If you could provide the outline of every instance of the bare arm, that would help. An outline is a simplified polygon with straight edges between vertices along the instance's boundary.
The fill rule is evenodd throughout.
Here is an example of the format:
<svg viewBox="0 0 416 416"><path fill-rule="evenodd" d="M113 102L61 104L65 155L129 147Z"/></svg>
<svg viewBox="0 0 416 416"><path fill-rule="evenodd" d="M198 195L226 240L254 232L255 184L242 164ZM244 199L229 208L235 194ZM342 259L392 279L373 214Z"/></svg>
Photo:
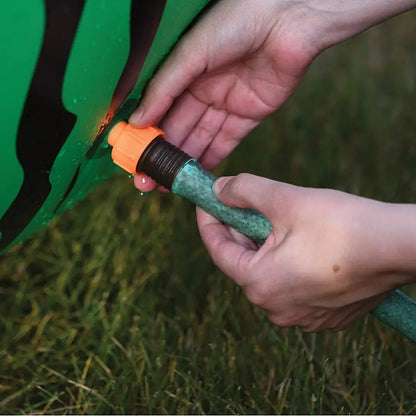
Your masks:
<svg viewBox="0 0 416 416"><path fill-rule="evenodd" d="M258 209L271 220L274 230L263 246L259 248L250 240L232 230L198 208L198 223L202 238L214 262L244 290L249 300L266 311L272 322L279 326L297 326L307 331L316 331L324 329L340 330L371 310L392 290L408 283L416 282L416 204L390 204L364 198L333 190L298 187L246 174L235 177L219 179L214 186L220 200L228 205Z"/></svg>
<svg viewBox="0 0 416 416"><path fill-rule="evenodd" d="M283 105L296 88L312 60L323 50L352 36L383 20L416 6L416 0L298 0L222 0L215 5L180 41L150 84L138 109L130 118L131 123L138 126L160 123L170 141L200 160L205 167L212 169L231 152L246 135L264 119ZM156 184L149 180L143 184L140 174L134 182L144 191L152 190Z"/></svg>

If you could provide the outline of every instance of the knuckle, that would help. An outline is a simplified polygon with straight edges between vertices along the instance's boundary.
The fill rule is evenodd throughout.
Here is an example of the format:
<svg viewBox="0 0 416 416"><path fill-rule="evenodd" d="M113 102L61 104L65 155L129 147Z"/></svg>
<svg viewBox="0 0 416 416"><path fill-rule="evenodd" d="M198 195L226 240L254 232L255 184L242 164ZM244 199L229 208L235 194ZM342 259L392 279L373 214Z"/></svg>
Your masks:
<svg viewBox="0 0 416 416"><path fill-rule="evenodd" d="M269 292L268 291L265 287L264 285L254 284L248 286L244 289L247 297L250 302L254 305L259 307L263 307L266 303L269 296Z"/></svg>
<svg viewBox="0 0 416 416"><path fill-rule="evenodd" d="M304 327L300 328L305 332L310 333L315 333L319 331L320 330L320 326L315 324L309 324Z"/></svg>
<svg viewBox="0 0 416 416"><path fill-rule="evenodd" d="M239 173L236 177L240 182L245 184L248 180L249 181L252 176L254 176L248 173Z"/></svg>
<svg viewBox="0 0 416 416"><path fill-rule="evenodd" d="M201 121L194 129L193 135L194 135L196 140L202 141L208 144L211 143L212 139L214 138L215 130L215 126L207 122L206 122Z"/></svg>
<svg viewBox="0 0 416 416"><path fill-rule="evenodd" d="M185 67L193 73L198 73L203 72L207 65L206 60L206 46L199 41L195 40L194 37L190 36L186 34L175 47L168 60L176 65L180 65L182 68Z"/></svg>
<svg viewBox="0 0 416 416"><path fill-rule="evenodd" d="M187 63L191 54L192 57L193 53L191 51L192 48L187 39L183 39L175 48L171 56L170 57L170 61L178 62Z"/></svg>
<svg viewBox="0 0 416 416"><path fill-rule="evenodd" d="M194 46L193 37L188 34L190 33L185 33L180 40L174 48L174 54L181 58L188 58L190 53L194 51Z"/></svg>
<svg viewBox="0 0 416 416"><path fill-rule="evenodd" d="M228 190L230 193L235 194L240 194L244 189L247 185L248 180L251 175L246 173L241 173L236 176L227 184Z"/></svg>
<svg viewBox="0 0 416 416"><path fill-rule="evenodd" d="M269 318L271 322L275 325L280 328L285 328L292 327L296 325L296 323L293 318L283 315L275 315Z"/></svg>
<svg viewBox="0 0 416 416"><path fill-rule="evenodd" d="M163 88L160 84L159 80L158 79L158 74L155 75L149 82L146 88L146 95L158 95L158 94L163 92Z"/></svg>
<svg viewBox="0 0 416 416"><path fill-rule="evenodd" d="M339 332L344 330L345 328L345 326L341 325L337 325L329 329L333 332Z"/></svg>

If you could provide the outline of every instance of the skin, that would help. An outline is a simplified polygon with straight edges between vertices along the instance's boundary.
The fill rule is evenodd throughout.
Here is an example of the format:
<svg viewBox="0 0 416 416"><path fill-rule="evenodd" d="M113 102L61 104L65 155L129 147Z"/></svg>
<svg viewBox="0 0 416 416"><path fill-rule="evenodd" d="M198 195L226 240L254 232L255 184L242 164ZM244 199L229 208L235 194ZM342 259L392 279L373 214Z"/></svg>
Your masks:
<svg viewBox="0 0 416 416"><path fill-rule="evenodd" d="M227 205L255 209L263 213L272 223L273 231L263 246L259 247L253 242L198 208L197 215L200 232L204 243L215 264L244 289L249 300L266 311L271 321L279 327L297 326L311 333L323 329L341 330L376 306L393 289L416 280L416 205L384 203L329 189L303 188L247 174L242 174L236 177L224 177L216 181L214 188L218 198Z"/></svg>
<svg viewBox="0 0 416 416"><path fill-rule="evenodd" d="M235 178L220 178L215 185L220 200L229 205L258 209L270 219L276 230L261 248L198 209L198 222L202 239L215 263L238 284L242 286L250 300L267 311L272 322L279 326L298 326L308 331L343 328L371 309L393 289L415 280L415 265L411 263L415 252L416 231L414 205L386 204L335 191L300 188L249 175L241 175ZM170 141L198 159L208 169L212 169L231 152L248 133L269 115L280 108L293 93L313 59L324 50L390 17L415 7L416 0L351 0L344 2L329 0L223 0L214 5L181 40L150 83L141 104L128 121L132 124L141 127L157 123L165 132ZM136 187L143 191L153 190L157 185L150 179L138 173L135 178Z"/></svg>

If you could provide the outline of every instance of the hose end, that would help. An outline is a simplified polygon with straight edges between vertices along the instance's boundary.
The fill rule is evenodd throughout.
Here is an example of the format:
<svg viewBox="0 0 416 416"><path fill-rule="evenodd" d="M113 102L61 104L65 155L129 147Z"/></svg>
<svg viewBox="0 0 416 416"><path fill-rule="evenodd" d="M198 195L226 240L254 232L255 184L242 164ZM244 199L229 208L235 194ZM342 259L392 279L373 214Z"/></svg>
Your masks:
<svg viewBox="0 0 416 416"><path fill-rule="evenodd" d="M113 147L111 155L114 163L131 174L135 174L136 172L138 161L149 145L156 137L165 137L164 132L155 126L151 126L144 128L136 128L123 121L116 124L109 133L108 142Z"/></svg>

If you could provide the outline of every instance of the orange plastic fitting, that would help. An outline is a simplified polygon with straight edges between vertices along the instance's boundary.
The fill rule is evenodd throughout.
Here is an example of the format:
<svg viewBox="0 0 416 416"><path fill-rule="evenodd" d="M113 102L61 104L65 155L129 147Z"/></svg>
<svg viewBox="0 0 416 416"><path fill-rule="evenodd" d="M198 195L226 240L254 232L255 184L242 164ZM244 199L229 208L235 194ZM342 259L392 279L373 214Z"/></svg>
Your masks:
<svg viewBox="0 0 416 416"><path fill-rule="evenodd" d="M137 165L141 156L150 143L157 137L165 137L165 133L160 129L154 126L150 126L145 128L136 128L123 121L116 124L109 133L108 142L113 147L111 155L114 163L131 174L135 174Z"/></svg>

